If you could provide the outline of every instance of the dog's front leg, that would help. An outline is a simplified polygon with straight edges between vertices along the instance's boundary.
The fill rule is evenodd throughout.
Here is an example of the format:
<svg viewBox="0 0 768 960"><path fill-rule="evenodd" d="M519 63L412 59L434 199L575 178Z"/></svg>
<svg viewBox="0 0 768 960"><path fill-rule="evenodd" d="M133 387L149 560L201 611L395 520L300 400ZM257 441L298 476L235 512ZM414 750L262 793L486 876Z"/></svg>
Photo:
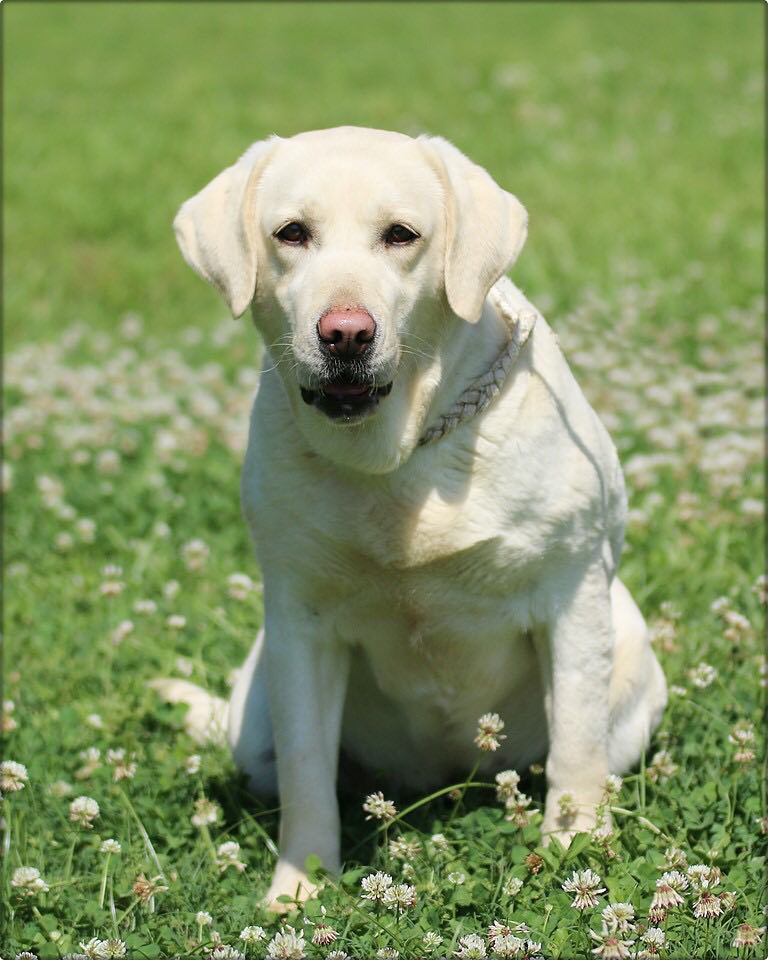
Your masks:
<svg viewBox="0 0 768 960"><path fill-rule="evenodd" d="M278 911L288 909L275 898L285 894L303 900L313 892L314 886L306 875L304 864L309 854L317 854L326 870L337 871L340 867L340 827L336 785L341 724L349 666L348 652L336 642L326 619L296 598L287 599L283 590L280 601L270 601L269 591L267 595L265 630L270 706L274 733L281 812L279 839L279 857L266 899L268 908Z"/></svg>
<svg viewBox="0 0 768 960"><path fill-rule="evenodd" d="M562 578L555 595L550 598L547 629L538 646L542 669L549 737L549 751L546 766L548 788L542 832L546 843L554 834L567 845L576 832L592 829L596 824L595 808L601 801L608 773L609 713L609 691L613 658L613 637L608 574L599 561L585 571L573 572Z"/></svg>

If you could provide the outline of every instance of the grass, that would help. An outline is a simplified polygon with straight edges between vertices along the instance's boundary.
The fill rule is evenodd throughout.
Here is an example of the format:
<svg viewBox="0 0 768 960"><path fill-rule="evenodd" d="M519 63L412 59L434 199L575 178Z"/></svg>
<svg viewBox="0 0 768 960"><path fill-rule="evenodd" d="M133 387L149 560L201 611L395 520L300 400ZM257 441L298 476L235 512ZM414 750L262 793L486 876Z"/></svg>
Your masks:
<svg viewBox="0 0 768 960"><path fill-rule="evenodd" d="M693 917L694 894L663 923L668 942L661 956L698 960L739 954L731 945L740 923L764 926L766 801L759 736L753 761L737 762L730 736L738 723L760 724L762 611L754 582L762 571L762 371L755 343L763 318L761 13L752 4L33 4L5 4L5 527L6 729L3 757L27 765L30 780L5 798L0 956L30 949L39 958L60 957L93 937L123 939L133 957L209 956L213 929L231 946L247 924L280 929L258 906L273 862L277 813L248 795L224 750L206 748L198 772L185 772L196 747L184 736L182 711L157 704L144 681L180 670L221 693L262 619L259 581L238 504L238 472L260 347L252 331L225 318L223 307L181 262L168 226L178 205L258 137L348 122L441 134L456 142L522 198L531 213L531 238L513 275L551 320L580 381L616 438L627 473L631 513L622 573L653 626L657 649L676 692L644 765L627 777L615 805L616 835L607 843L584 836L568 851L540 848L536 813L524 829L508 822L491 786L472 786L461 800L394 796L400 810L420 804L374 835L360 804L377 783L342 785L346 870L305 913L316 922L321 902L340 937L332 948L306 947L312 958L340 948L359 960L396 948L404 959L427 955L426 932L445 938L433 956L471 955L461 937L481 933L495 919L527 924L546 958L588 957L604 905L629 900L643 926L668 847L723 871L716 893L734 892L735 904L711 921ZM416 885L418 905L397 915L360 900L360 879L376 869ZM606 889L597 908L579 913L561 886L573 870L596 869ZM69 821L69 803L80 793L97 800L101 812L90 830ZM22 865L38 868L50 891L24 898L10 880ZM191 824L195 801L204 795L220 805L219 820L204 830ZM216 847L238 841L246 872L215 865ZM199 537L211 551L202 570L188 569L183 546ZM520 770L535 811L543 801L542 775ZM115 781L117 748L136 763L135 776ZM413 842L407 868L387 844L401 835ZM228 577L248 573L255 586L234 600ZM140 874L167 888L141 900ZM98 748L100 764L88 773L81 751ZM108 837L123 846L108 862L99 845ZM287 921L312 935L301 911ZM448 838L445 853L429 839L436 832ZM105 581L123 585L112 597L101 592ZM213 926L197 924L197 911L210 912ZM240 949L262 957L266 941Z"/></svg>

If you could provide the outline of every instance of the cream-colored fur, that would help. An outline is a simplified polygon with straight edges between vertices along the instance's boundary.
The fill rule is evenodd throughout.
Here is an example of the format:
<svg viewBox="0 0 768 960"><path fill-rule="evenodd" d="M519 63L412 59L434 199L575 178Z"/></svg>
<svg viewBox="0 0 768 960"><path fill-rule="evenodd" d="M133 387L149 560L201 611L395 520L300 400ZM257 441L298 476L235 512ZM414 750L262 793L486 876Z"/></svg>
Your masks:
<svg viewBox="0 0 768 960"><path fill-rule="evenodd" d="M261 142L182 207L174 225L186 260L221 291L236 315L250 308L266 345L266 359L253 409L241 494L264 576L265 622L227 704L177 680L157 684L166 697L191 703L188 727L201 739L226 723L233 754L258 791L280 790L280 855L267 899L312 892L302 866L312 852L332 871L340 867L339 817L335 781L340 748L391 778L422 790L467 770L478 756L473 741L478 716L493 710L505 719L507 738L485 767L521 767L545 756L549 788L542 830L565 837L592 824L607 773L624 771L637 761L665 707L666 688L635 602L616 575L623 535L626 496L614 445L578 387L547 324L540 316L500 394L486 410L431 445L417 446L423 431L495 360L509 333L487 295L523 247L527 217L520 202L444 140L347 127ZM371 377L394 386L370 416L350 423L334 420L301 400L300 390L323 374L315 327L325 310L345 306L363 307L377 322ZM311 225L311 243L289 248L273 235L292 220ZM402 223L419 234L418 242L397 250L381 242L382 229ZM573 793L580 810L575 822L561 823L558 798ZM518 309L535 310L519 290L503 278L504 295Z"/></svg>

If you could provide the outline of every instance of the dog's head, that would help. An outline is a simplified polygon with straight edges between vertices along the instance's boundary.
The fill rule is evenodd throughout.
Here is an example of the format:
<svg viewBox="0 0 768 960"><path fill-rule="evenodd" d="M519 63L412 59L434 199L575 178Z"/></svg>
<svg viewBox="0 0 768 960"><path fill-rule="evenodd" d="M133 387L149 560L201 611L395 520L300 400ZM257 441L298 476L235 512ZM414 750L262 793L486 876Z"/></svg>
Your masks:
<svg viewBox="0 0 768 960"><path fill-rule="evenodd" d="M181 207L173 225L185 260L221 292L236 317L250 307L283 381L300 429L315 448L335 459L378 472L393 468L412 451L429 410L429 397L449 365L451 325L477 323L490 287L513 263L525 240L527 216L521 204L446 140L349 127L260 141Z"/></svg>

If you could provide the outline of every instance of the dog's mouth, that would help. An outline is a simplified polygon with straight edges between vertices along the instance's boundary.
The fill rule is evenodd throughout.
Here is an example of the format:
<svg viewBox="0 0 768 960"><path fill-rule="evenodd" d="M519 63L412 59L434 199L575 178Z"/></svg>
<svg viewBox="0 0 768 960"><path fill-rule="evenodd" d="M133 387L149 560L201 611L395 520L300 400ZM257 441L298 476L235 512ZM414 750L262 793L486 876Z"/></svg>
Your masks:
<svg viewBox="0 0 768 960"><path fill-rule="evenodd" d="M380 400L391 392L392 382L382 385L374 385L343 379L337 379L323 383L317 390L300 386L302 398L306 404L313 406L331 419L349 422L361 419L374 411Z"/></svg>

